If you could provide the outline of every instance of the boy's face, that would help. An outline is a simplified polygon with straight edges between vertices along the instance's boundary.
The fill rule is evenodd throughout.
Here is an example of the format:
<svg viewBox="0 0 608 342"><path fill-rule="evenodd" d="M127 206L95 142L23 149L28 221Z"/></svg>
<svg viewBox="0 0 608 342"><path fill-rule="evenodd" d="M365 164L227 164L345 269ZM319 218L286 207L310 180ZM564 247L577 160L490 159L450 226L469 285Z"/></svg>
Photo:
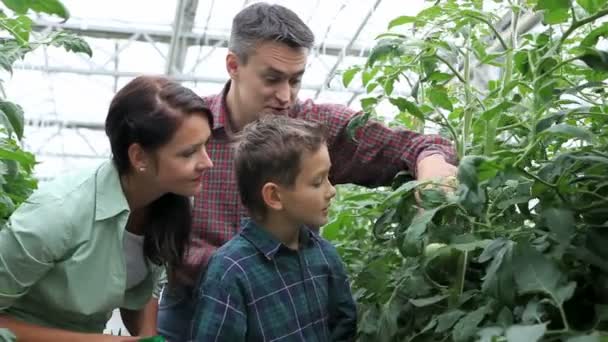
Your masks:
<svg viewBox="0 0 608 342"><path fill-rule="evenodd" d="M312 153L306 152L302 157L300 167L300 171L292 188L281 188L281 203L288 220L297 225L306 224L304 225L321 226L328 222L328 210L331 200L337 192L328 179L331 163L327 147L324 143L318 150Z"/></svg>

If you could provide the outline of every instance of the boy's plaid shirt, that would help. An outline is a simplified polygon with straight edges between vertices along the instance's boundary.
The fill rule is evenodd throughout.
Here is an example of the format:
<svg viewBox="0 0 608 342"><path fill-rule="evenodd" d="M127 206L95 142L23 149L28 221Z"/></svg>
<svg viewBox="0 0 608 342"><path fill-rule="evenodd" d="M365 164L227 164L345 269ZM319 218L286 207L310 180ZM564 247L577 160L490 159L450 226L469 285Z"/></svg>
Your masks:
<svg viewBox="0 0 608 342"><path fill-rule="evenodd" d="M237 236L220 248L211 259L206 273L195 291L196 311L193 321L192 337L194 341L349 341L354 340L356 332L356 306L352 297L346 272L336 250L331 244L304 227L300 232L300 249L296 251L289 249L261 227L250 221Z"/></svg>
<svg viewBox="0 0 608 342"><path fill-rule="evenodd" d="M290 109L289 116L309 120L317 120L325 123L329 132L328 146L333 167L329 179L335 184L352 183L371 187L388 184L399 171L408 170L413 174L418 160L435 153L441 154L450 162L455 162L455 152L449 141L437 135L422 135L411 131L391 129L377 122L371 121L356 131L355 141L347 134L347 126L353 116L359 113L342 105L324 104L315 104L311 100L299 101ZM202 191L194 200L193 211L193 226L191 232L190 245L187 255L185 272L193 282L196 278L199 272L203 270L213 252L236 234L241 226L241 219L248 215L241 203L237 188L233 171L233 153L230 143L230 134L226 126L227 110L224 98L231 83L227 83L223 92L217 95L204 98L214 117L212 136L206 148L215 166L204 173Z"/></svg>

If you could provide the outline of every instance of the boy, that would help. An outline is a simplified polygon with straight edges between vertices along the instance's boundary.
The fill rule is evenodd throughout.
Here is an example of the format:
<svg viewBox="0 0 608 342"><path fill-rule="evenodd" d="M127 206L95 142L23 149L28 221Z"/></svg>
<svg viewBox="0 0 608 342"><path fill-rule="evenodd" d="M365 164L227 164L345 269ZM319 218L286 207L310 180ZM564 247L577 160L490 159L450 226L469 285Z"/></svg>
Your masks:
<svg viewBox="0 0 608 342"><path fill-rule="evenodd" d="M251 219L245 224L241 232L219 249L212 257L205 275L201 279L196 292L197 304L192 333L194 341L354 341L356 330L356 306L352 297L345 269L335 248L306 227L326 224L330 201L335 195L335 190L328 178L331 165L323 126L318 123L268 114L259 120L246 126L240 134L235 151L235 169L238 189L244 206L249 210Z"/></svg>

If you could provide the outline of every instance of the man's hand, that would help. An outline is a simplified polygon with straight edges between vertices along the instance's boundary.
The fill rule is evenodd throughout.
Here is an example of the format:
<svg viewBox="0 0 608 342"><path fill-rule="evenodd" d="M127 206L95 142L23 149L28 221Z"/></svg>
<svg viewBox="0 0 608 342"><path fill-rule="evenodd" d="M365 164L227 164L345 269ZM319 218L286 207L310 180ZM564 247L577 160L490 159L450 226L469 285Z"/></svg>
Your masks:
<svg viewBox="0 0 608 342"><path fill-rule="evenodd" d="M446 162L443 156L435 154L424 158L419 161L417 167L417 181L425 181L429 180L437 182L444 185L439 188L446 192L454 192L458 184L457 183L456 176L458 168L455 166ZM424 187L427 188L432 188L437 186L437 184L430 184ZM419 203L420 203L419 193L417 191L416 196Z"/></svg>
<svg viewBox="0 0 608 342"><path fill-rule="evenodd" d="M446 162L443 156L438 154L434 154L420 160L417 165L417 181L423 181L432 180L445 185L440 187L444 192L449 193L454 192L457 186L456 175L457 171L457 167ZM422 201L419 190L416 190L415 195L416 200L419 205L423 202ZM426 188L433 188L438 186L434 184L429 184L423 187ZM422 212L422 208L419 208L419 212Z"/></svg>
<svg viewBox="0 0 608 342"><path fill-rule="evenodd" d="M436 179L444 179L448 178L455 177L457 172L457 167L451 164L447 163L442 155L437 154L433 154L420 160L417 165L417 180L422 181Z"/></svg>

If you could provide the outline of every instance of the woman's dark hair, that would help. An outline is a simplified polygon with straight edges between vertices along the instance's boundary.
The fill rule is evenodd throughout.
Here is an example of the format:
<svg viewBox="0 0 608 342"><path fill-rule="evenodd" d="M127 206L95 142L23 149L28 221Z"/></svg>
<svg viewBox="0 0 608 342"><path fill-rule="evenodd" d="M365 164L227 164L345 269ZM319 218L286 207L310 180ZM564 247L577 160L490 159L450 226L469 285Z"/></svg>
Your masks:
<svg viewBox="0 0 608 342"><path fill-rule="evenodd" d="M149 152L153 152L170 141L180 126L184 118L190 115L204 115L211 127L213 118L202 99L191 90L167 78L156 76L141 76L134 79L116 93L111 103L105 124L105 130L110 142L114 163L120 176L133 172L128 153L129 146L136 143ZM166 265L169 279L174 279L174 272L182 266L189 238L191 225L191 207L189 198L168 192L148 206L144 220L144 255L153 263Z"/></svg>

